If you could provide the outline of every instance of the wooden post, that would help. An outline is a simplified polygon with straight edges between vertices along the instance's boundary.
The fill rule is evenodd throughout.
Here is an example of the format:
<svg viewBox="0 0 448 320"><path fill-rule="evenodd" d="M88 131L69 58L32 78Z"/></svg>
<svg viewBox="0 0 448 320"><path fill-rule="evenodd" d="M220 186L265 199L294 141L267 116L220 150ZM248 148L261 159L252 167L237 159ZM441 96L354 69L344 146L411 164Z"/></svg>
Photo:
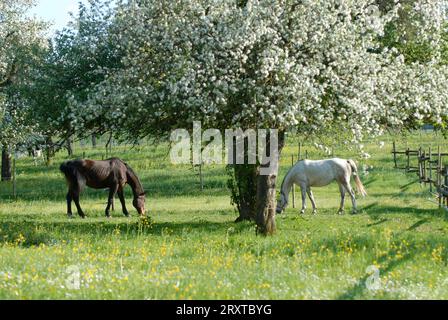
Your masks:
<svg viewBox="0 0 448 320"><path fill-rule="evenodd" d="M423 176L423 180L426 188L427 181L426 162L426 151L423 151L422 158L422 166Z"/></svg>
<svg viewBox="0 0 448 320"><path fill-rule="evenodd" d="M442 192L448 190L448 166L445 166L443 170L444 182L443 188L441 188L442 190ZM443 201L441 202L445 204L444 205L448 206L448 197L444 195L443 196L445 201Z"/></svg>
<svg viewBox="0 0 448 320"><path fill-rule="evenodd" d="M409 146L406 151L407 159L406 171L409 172L410 168L410 151Z"/></svg>
<svg viewBox="0 0 448 320"><path fill-rule="evenodd" d="M430 146L429 148L429 182L430 190L431 194L433 190L432 171L432 150Z"/></svg>
<svg viewBox="0 0 448 320"><path fill-rule="evenodd" d="M438 146L438 150L437 163L437 187L440 187L441 179L440 180L441 166L441 157L440 146Z"/></svg>
<svg viewBox="0 0 448 320"><path fill-rule="evenodd" d="M199 169L200 183L201 191L205 190L204 189L203 177L202 170L202 160L201 163L199 165Z"/></svg>
<svg viewBox="0 0 448 320"><path fill-rule="evenodd" d="M305 153L305 159L308 159L308 150L306 150Z"/></svg>
<svg viewBox="0 0 448 320"><path fill-rule="evenodd" d="M418 151L418 173L420 185L422 182L422 163L421 159L422 153L421 146Z"/></svg>
<svg viewBox="0 0 448 320"><path fill-rule="evenodd" d="M17 198L17 194L16 177L16 160L15 155L13 159L12 174L12 179L13 185L12 183L13 189L13 198L15 199Z"/></svg>
<svg viewBox="0 0 448 320"><path fill-rule="evenodd" d="M298 150L298 161L302 160L301 157L301 144L299 141Z"/></svg>
<svg viewBox="0 0 448 320"><path fill-rule="evenodd" d="M200 186L202 192L204 189L203 172L202 168L203 164L202 153L203 149L201 149L200 160L199 166L199 170Z"/></svg>
<svg viewBox="0 0 448 320"><path fill-rule="evenodd" d="M442 168L441 159L440 146L438 146L438 150L437 169L437 179L436 177L437 183L437 190L439 199L438 200L439 204L439 208L443 207L442 206L443 196L441 182L441 174Z"/></svg>
<svg viewBox="0 0 448 320"><path fill-rule="evenodd" d="M292 207L295 208L296 208L295 201L295 185L293 182L292 189ZM295 163L294 162L294 155L292 155L292 165L293 167Z"/></svg>
<svg viewBox="0 0 448 320"><path fill-rule="evenodd" d="M394 165L396 169L397 167L397 163L396 148L396 144L394 140L393 143L393 151Z"/></svg>

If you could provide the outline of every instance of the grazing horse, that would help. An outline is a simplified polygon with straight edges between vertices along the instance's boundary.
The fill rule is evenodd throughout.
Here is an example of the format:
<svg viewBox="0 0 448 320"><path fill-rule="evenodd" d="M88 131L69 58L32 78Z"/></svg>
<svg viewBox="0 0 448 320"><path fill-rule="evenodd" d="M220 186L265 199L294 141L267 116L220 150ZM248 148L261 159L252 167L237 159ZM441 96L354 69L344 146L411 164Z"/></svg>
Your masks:
<svg viewBox="0 0 448 320"><path fill-rule="evenodd" d="M357 166L353 160L349 160L334 158L335 159L319 160L315 161L311 160L305 160L297 162L289 171L282 182L281 191L281 196L277 206L277 213L281 213L285 209L288 204L289 194L293 184L300 186L302 198L302 207L301 214L305 214L306 204L306 195L308 194L313 207L313 214L317 214L316 204L310 187L322 187L327 185L334 181L338 183L341 196L341 201L338 213L342 214L344 210L345 193L348 192L351 198L353 207L353 213L356 213L357 209L355 194L350 184L350 179L353 174L358 192L363 196L367 195L366 191L358 175Z"/></svg>
<svg viewBox="0 0 448 320"><path fill-rule="evenodd" d="M129 184L133 192L133 205L140 215L145 215L145 194L142 185L134 171L124 162L116 157L102 161L98 161L81 159L77 160L64 162L60 167L66 178L68 183L69 189L67 196L67 215L72 218L71 202L74 201L79 215L85 219L85 215L80 206L79 201L80 194L86 185L87 186L96 189L109 189L109 195L108 202L105 213L108 218L110 217L110 208L112 205L114 196L117 192L121 202L124 215L129 216L125 203L124 190L125 185Z"/></svg>

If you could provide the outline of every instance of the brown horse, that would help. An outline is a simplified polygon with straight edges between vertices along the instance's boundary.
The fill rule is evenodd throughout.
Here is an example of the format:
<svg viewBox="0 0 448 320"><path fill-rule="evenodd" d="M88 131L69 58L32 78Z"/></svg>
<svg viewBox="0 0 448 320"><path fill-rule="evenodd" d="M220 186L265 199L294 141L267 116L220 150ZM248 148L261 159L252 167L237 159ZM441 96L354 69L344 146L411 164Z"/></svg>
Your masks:
<svg viewBox="0 0 448 320"><path fill-rule="evenodd" d="M59 168L64 174L67 180L69 188L67 195L67 215L72 218L71 202L74 201L79 215L85 219L85 215L80 206L79 201L80 194L86 185L87 186L96 189L109 189L109 195L108 202L105 213L108 218L110 217L110 208L112 205L115 194L118 193L124 215L129 216L125 203L124 190L125 185L129 184L133 192L133 205L140 215L145 215L145 193L141 184L137 176L131 168L124 162L117 158L113 158L102 161L98 161L82 159L64 162Z"/></svg>

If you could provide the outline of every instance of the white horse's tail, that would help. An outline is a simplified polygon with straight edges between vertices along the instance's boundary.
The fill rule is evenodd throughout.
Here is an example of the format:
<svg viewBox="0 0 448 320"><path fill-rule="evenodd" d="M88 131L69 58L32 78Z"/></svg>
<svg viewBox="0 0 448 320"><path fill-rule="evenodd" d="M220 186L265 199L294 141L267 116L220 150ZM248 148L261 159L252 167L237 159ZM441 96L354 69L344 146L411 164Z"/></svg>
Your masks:
<svg viewBox="0 0 448 320"><path fill-rule="evenodd" d="M357 190L363 197L367 196L367 193L359 177L357 167L355 162L351 159L350 159L348 160L347 160L352 170Z"/></svg>

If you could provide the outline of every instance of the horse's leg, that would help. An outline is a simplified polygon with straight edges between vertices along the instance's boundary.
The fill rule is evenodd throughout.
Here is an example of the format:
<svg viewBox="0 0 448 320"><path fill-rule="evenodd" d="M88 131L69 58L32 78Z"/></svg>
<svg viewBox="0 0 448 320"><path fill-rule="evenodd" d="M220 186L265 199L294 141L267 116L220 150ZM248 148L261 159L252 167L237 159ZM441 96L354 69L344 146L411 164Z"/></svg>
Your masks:
<svg viewBox="0 0 448 320"><path fill-rule="evenodd" d="M317 209L313 193L310 187L308 185L307 191L308 197L309 197L312 204L313 210L313 214L317 214Z"/></svg>
<svg viewBox="0 0 448 320"><path fill-rule="evenodd" d="M345 191L346 193L344 186L341 184L339 184L339 188L341 197L340 207L338 213L339 214L343 214L344 210L345 200Z"/></svg>
<svg viewBox="0 0 448 320"><path fill-rule="evenodd" d="M114 184L116 185L111 186L109 190L109 194L107 208L106 206L105 214L107 218L110 218L110 209L112 205L114 197L118 190L118 184Z"/></svg>
<svg viewBox="0 0 448 320"><path fill-rule="evenodd" d="M302 184L303 185L300 185L302 197L302 208L300 213L303 214L305 213L306 207L306 194L307 186Z"/></svg>
<svg viewBox="0 0 448 320"><path fill-rule="evenodd" d="M67 203L67 214L69 218L72 218L73 214L72 213L72 198L71 191L69 190L66 197Z"/></svg>
<svg viewBox="0 0 448 320"><path fill-rule="evenodd" d="M357 205L356 200L355 193L352 188L350 184L350 183L349 179L345 179L344 183L343 185L345 189L346 189L349 194L351 198L353 209L352 207L352 212L353 214L357 213Z"/></svg>
<svg viewBox="0 0 448 320"><path fill-rule="evenodd" d="M77 208L78 213L80 217L84 219L85 217L85 215L80 205L80 191L77 190L72 193L72 198Z"/></svg>
<svg viewBox="0 0 448 320"><path fill-rule="evenodd" d="M120 200L122 207L123 214L127 217L129 217L129 213L126 207L124 193L124 191L122 187L121 186L118 190L118 196Z"/></svg>

